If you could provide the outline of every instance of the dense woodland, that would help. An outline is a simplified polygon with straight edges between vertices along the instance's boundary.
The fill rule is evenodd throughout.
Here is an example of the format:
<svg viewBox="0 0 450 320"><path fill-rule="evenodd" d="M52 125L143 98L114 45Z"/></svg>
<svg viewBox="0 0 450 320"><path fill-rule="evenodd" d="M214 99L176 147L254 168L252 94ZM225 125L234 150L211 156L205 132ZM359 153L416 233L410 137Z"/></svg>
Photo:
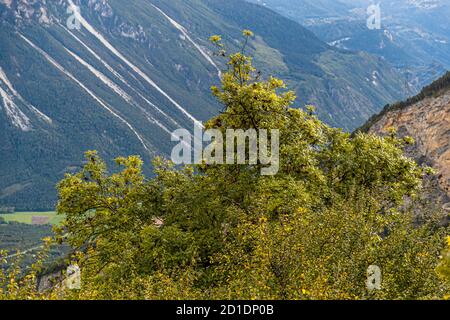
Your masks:
<svg viewBox="0 0 450 320"><path fill-rule="evenodd" d="M159 157L153 161L154 176L150 178L142 174L143 162L138 156L117 158L116 163L121 169L111 171L95 151L86 152L86 164L80 172L66 176L58 185L59 195L58 212L66 216L64 223L56 229L57 235L54 240L47 239L46 244L66 242L78 250L66 263L76 263L82 268L82 290L65 291L59 287L47 292L37 292L35 282L45 255L45 249L27 277L16 277L20 272L16 269L0 272L0 298L73 299L443 299L449 296L450 266L448 227L441 224L443 212L424 212L419 220L413 213L414 201L420 195L423 176L433 173L430 168L423 168L404 156L402 148L410 139L398 139L395 134L383 137L362 133L352 135L326 125L317 118L312 107L301 109L291 107L296 95L286 89L283 81L272 77L263 79L253 66L251 57L245 55L245 41L242 51L228 56L219 36L211 37L221 55L229 57L227 72L223 74L221 87L212 87L213 95L223 104L223 112L208 122L205 127L224 131L228 129L280 129L280 170L276 176L261 176L261 165L201 165L178 167ZM370 265L380 266L383 277L381 290L368 291L366 287L367 270ZM253 33L244 31L247 40Z"/></svg>

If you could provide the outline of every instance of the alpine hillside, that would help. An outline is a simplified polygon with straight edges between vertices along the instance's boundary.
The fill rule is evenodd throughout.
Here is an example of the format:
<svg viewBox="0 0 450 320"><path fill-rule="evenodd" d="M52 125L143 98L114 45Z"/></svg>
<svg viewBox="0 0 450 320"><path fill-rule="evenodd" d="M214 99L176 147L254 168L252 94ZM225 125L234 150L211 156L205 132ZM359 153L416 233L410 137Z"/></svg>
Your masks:
<svg viewBox="0 0 450 320"><path fill-rule="evenodd" d="M220 34L230 50L236 49L242 38L242 29L251 29L255 34L247 49L255 58L255 66L265 66L263 71L287 80L287 84L299 94L298 106L315 105L319 116L328 123L351 130L359 126L384 105L407 96L411 91L404 78L384 59L360 52L353 52L330 46L299 24L268 9L242 0L129 0L0 0L0 205L14 206L18 209L52 209L56 200L55 184L65 173L79 170L84 151L95 149L107 160L121 155L138 154L147 162L156 155L168 156L173 145L169 134L176 128L192 129L194 120L204 121L221 111L210 93L210 86L219 83L220 70L225 68L221 59L213 54L213 46L207 41L212 34Z"/></svg>

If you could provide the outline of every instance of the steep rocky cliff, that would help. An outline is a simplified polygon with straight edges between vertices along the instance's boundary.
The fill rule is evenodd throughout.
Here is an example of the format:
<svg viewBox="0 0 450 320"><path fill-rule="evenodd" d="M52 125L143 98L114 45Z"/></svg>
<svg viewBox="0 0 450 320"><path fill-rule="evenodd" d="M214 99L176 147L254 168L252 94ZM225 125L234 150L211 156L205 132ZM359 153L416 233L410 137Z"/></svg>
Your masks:
<svg viewBox="0 0 450 320"><path fill-rule="evenodd" d="M443 77L424 89L419 95L401 103L386 107L384 111L371 119L364 129L367 131L380 134L385 134L392 128L396 129L401 136L409 136L415 139L415 144L406 149L407 154L415 159L420 163L426 164L433 167L437 170L436 183L442 192L441 199L445 208L450 211L450 92L450 72ZM434 183L432 178L430 183Z"/></svg>

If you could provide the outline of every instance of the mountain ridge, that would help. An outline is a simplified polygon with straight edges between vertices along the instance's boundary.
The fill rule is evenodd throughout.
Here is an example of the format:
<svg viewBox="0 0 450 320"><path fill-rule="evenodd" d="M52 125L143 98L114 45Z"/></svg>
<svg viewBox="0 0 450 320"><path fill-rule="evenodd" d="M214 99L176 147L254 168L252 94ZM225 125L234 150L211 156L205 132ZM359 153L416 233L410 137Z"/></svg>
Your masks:
<svg viewBox="0 0 450 320"><path fill-rule="evenodd" d="M423 88L420 93L403 101L397 102L393 104L389 104L385 106L381 112L372 116L365 124L355 131L360 131L367 132L373 124L377 122L385 115L390 112L401 110L414 105L414 104L423 100L430 97L436 96L450 89L450 71L447 71L444 75L429 85Z"/></svg>
<svg viewBox="0 0 450 320"><path fill-rule="evenodd" d="M450 13L450 5L448 1L442 0L413 1L407 0L381 0L375 3L370 0L322 0L318 1L304 0L247 0L268 7L285 16L302 24L312 31L322 40L335 47L349 50L364 51L384 58L408 79L408 83L418 92L421 88L435 80L442 75L450 68L450 45L448 17ZM380 23L379 28L368 28L367 23L371 10L379 9L380 17Z"/></svg>

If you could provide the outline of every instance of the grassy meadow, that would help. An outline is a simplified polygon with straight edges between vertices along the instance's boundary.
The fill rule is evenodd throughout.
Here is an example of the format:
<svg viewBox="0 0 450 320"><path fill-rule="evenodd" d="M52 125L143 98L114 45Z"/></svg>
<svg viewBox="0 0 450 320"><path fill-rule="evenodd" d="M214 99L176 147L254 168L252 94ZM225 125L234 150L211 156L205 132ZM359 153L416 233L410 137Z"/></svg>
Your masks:
<svg viewBox="0 0 450 320"><path fill-rule="evenodd" d="M60 223L64 218L64 216L58 215L54 212L15 212L17 213L9 214L0 214L0 217L5 218L3 219L7 222L16 222L26 224L32 224L32 217L36 216L41 217L48 217L49 219L49 223L52 225L56 225Z"/></svg>

